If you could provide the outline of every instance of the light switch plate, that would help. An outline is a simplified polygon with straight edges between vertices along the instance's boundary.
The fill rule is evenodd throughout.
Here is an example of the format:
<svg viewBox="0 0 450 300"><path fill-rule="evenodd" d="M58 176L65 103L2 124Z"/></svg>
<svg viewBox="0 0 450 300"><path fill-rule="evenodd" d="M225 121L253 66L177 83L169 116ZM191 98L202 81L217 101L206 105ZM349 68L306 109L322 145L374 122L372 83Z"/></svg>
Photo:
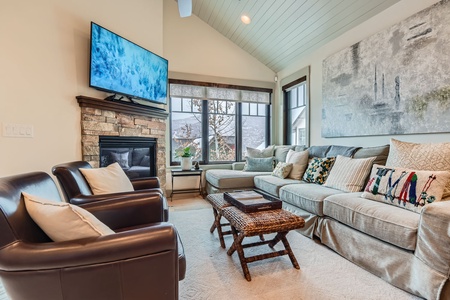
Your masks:
<svg viewBox="0 0 450 300"><path fill-rule="evenodd" d="M27 124L22 124L4 123L3 126L3 136L6 137L15 137L28 138L32 138L34 134L34 130L33 125Z"/></svg>

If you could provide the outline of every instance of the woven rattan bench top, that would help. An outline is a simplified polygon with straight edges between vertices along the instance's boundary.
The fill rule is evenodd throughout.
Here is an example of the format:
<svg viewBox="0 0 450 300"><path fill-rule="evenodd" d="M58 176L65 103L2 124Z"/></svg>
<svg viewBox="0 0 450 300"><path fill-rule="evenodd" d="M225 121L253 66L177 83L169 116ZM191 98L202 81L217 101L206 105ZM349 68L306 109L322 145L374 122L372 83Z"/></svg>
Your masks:
<svg viewBox="0 0 450 300"><path fill-rule="evenodd" d="M244 233L245 236L249 236L279 232L289 231L294 229L298 229L303 227L305 223L304 219L289 212L282 209L278 209L251 213L245 213L233 206L222 208L222 214L230 223L233 226L240 232Z"/></svg>
<svg viewBox="0 0 450 300"><path fill-rule="evenodd" d="M210 194L207 196L207 200L210 202L213 207L219 211L226 207L233 206L228 201L224 200L224 198L222 193L217 193L219 194Z"/></svg>

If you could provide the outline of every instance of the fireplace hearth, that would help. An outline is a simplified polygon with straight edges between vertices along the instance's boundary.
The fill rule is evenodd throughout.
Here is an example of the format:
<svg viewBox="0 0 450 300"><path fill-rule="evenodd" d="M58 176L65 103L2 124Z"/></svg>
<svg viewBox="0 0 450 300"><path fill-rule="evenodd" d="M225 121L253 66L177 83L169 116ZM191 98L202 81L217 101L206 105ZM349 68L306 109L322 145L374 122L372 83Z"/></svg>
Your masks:
<svg viewBox="0 0 450 300"><path fill-rule="evenodd" d="M156 156L157 142L155 138L137 137L107 136L99 136L99 144L100 150L99 157L100 167L105 167L113 163L117 162L125 172L129 179L151 177L156 176Z"/></svg>

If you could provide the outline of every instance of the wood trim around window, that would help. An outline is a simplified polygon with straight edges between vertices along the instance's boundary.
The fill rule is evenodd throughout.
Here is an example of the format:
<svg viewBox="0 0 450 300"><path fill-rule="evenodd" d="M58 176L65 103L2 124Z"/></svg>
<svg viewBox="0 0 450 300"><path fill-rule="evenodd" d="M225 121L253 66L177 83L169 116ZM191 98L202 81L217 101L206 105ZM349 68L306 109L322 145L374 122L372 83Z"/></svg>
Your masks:
<svg viewBox="0 0 450 300"><path fill-rule="evenodd" d="M293 87L301 83L306 81L308 77L304 76L300 78L283 86L282 85L282 90L285 91L292 87Z"/></svg>
<svg viewBox="0 0 450 300"><path fill-rule="evenodd" d="M227 84L215 83L207 82L193 81L187 80L173 79L169 79L169 84L182 84L186 85L203 86L208 87L225 88L230 89L245 90L259 92L263 92L272 94L273 93L273 89L257 87L253 87L236 85ZM306 76L305 79L306 81Z"/></svg>

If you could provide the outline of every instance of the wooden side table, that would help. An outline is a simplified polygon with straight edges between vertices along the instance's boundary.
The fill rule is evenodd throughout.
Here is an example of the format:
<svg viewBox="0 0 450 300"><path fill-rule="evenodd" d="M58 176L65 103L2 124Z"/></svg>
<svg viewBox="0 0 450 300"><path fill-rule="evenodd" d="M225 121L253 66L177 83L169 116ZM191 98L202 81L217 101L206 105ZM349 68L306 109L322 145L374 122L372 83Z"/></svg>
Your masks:
<svg viewBox="0 0 450 300"><path fill-rule="evenodd" d="M171 172L172 192L170 197L172 202L172 200L173 194L184 193L192 193L197 192L201 194L203 197L202 186L202 175L203 171L201 168L199 169L184 170L180 169L172 169ZM185 189L175 190L174 183L174 178L177 177L186 177L189 176L198 176L199 178L199 187L197 188Z"/></svg>

